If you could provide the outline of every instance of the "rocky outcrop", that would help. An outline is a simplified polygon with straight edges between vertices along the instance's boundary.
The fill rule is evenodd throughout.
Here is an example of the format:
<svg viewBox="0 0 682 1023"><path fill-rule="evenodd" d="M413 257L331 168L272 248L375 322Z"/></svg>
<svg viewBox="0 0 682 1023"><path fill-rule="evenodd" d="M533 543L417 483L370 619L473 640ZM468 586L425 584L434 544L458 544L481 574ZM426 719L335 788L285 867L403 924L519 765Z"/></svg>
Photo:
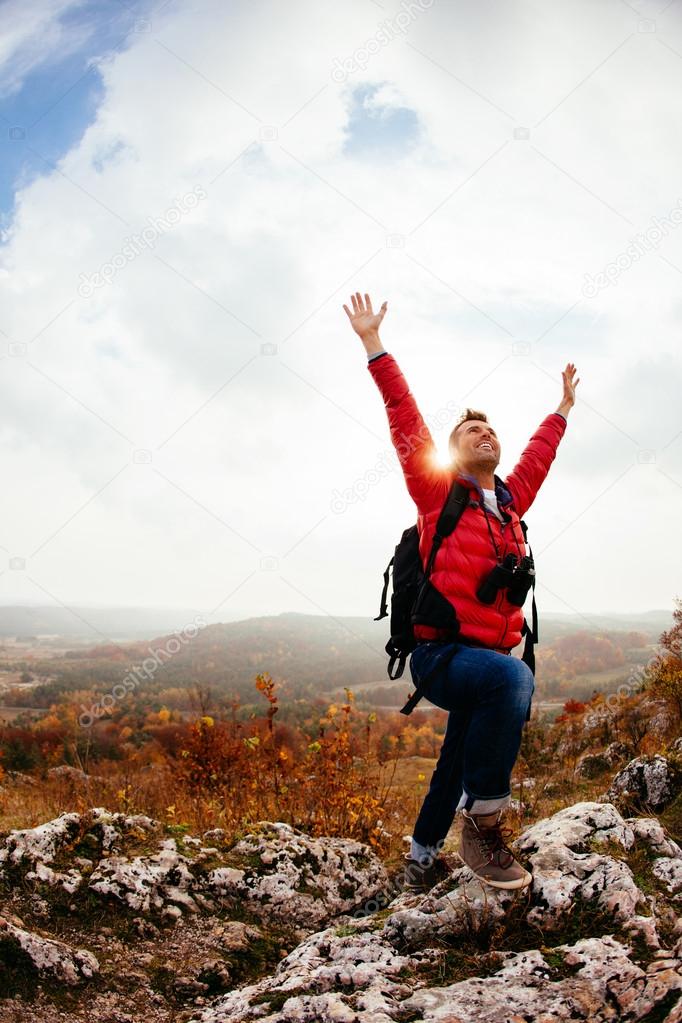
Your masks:
<svg viewBox="0 0 682 1023"><path fill-rule="evenodd" d="M598 777L612 766L604 753L586 753L579 758L576 765L576 773L579 778L592 779Z"/></svg>
<svg viewBox="0 0 682 1023"><path fill-rule="evenodd" d="M425 968L436 974L446 957L437 947L404 957L377 935L361 934L339 938L331 929L311 937L281 964L272 978L234 992L192 1018L194 1023L238 1023L259 1020L275 1023L302 1021L325 1023L398 1023L405 1020L441 1020L445 1023L517 1023L532 1019L549 1023L572 1020L605 1023L615 1020L645 1020L652 1011L670 1009L665 1015L665 1023L677 1023L682 1005L682 948L658 952L647 963L637 964L628 945L608 935L545 948L483 956L476 962L477 969L486 969L486 976L474 976L446 984L420 983L419 975Z"/></svg>
<svg viewBox="0 0 682 1023"><path fill-rule="evenodd" d="M609 936L582 940L573 944L556 946L550 953L537 950L507 954L504 966L492 976L465 980L448 986L419 991L404 1001L404 1008L418 1012L418 1018L447 1023L498 1023L505 1021L541 1020L545 1023L582 1020L597 1023L616 1020L643 1020L657 1007L677 1001L682 985L681 961L679 955L662 954L643 968L631 960L630 948Z"/></svg>
<svg viewBox="0 0 682 1023"><path fill-rule="evenodd" d="M259 1019L320 1021L393 1020L405 1015L402 1006L413 990L409 980L413 976L415 956L399 953L386 938L359 928L357 933L344 934L344 927L327 929L308 938L281 962L273 976L251 986L233 992L195 1018L203 1023L227 1023Z"/></svg>
<svg viewBox="0 0 682 1023"><path fill-rule="evenodd" d="M55 887L79 900L94 897L128 910L155 917L176 919L185 912L197 913L240 905L256 916L308 933L328 920L365 902L388 882L383 864L360 842L337 838L315 839L283 823L262 822L253 833L226 848L207 844L194 836L164 837L161 823L141 815L128 816L96 808L86 814L69 813L36 828L11 832L0 849L0 880L19 879ZM221 832L207 832L207 837L221 839Z"/></svg>
<svg viewBox="0 0 682 1023"><path fill-rule="evenodd" d="M358 1021L447 1020L451 1023L510 1020L593 1020L642 1019L655 1007L672 1006L682 988L682 923L671 905L682 868L682 851L655 819L625 819L609 804L583 802L525 830L515 847L533 870L533 888L523 894L497 891L484 887L464 865L424 897L401 893L379 915L349 917L310 937L284 959L272 976L233 992L195 1016L197 1023L228 1023L261 1019L271 1023L321 1020ZM561 936L576 929L576 922L585 934L567 943ZM448 971L469 975L444 984Z"/></svg>
<svg viewBox="0 0 682 1023"><path fill-rule="evenodd" d="M230 858L232 862L258 863L258 870L218 868L210 872L206 881L210 891L238 899L262 917L264 909L268 920L283 923L294 923L309 930L365 902L388 883L385 868L364 844L351 840L335 838L315 839L282 823L264 825L260 832L247 836L230 849Z"/></svg>
<svg viewBox="0 0 682 1023"><path fill-rule="evenodd" d="M629 762L614 778L606 794L606 799L635 808L643 809L648 808L656 812L663 810L682 790L682 770L679 764L670 758L658 754L651 757L639 757Z"/></svg>
<svg viewBox="0 0 682 1023"><path fill-rule="evenodd" d="M76 787L87 787L88 785L103 782L105 779L100 776L88 774L82 770L67 764L62 764L57 766L49 768L46 772L48 779L55 779L64 781Z"/></svg>
<svg viewBox="0 0 682 1023"><path fill-rule="evenodd" d="M635 834L611 804L578 803L527 829L517 843L518 850L527 857L533 876L533 905L528 914L529 922L556 930L577 900L591 903L595 909L602 909L619 922L632 920L645 901L626 862L614 855L595 851L602 845L628 852L635 843ZM682 855L676 846L673 855Z"/></svg>
<svg viewBox="0 0 682 1023"><path fill-rule="evenodd" d="M40 977L45 977L72 986L91 978L99 971L99 964L95 956L87 950L73 949L66 943L39 936L24 929L21 921L16 918L12 921L0 917L0 961L11 957L19 967L29 971L33 969Z"/></svg>
<svg viewBox="0 0 682 1023"><path fill-rule="evenodd" d="M604 749L598 752L584 753L578 760L575 771L580 778L593 779L631 758L634 754L633 748L628 744L621 742L612 742Z"/></svg>
<svg viewBox="0 0 682 1023"><path fill-rule="evenodd" d="M37 828L13 832L0 843L0 880L8 910L0 937L0 956L36 976L35 992L24 992L26 1023L56 1023L60 1016L50 1000L56 983L74 993L68 1019L78 1023L97 1017L154 1023L190 1019L196 1023L300 1023L403 1023L420 1020L472 1023L569 1020L682 1022L682 851L654 817L626 817L610 802L578 803L526 828L515 842L516 853L533 871L533 887L520 893L488 889L463 864L425 896L402 892L369 847L339 838L312 838L283 823L262 823L234 844L217 829L198 836L172 834L158 822L139 815L111 814L99 807L84 815L66 814Z"/></svg>

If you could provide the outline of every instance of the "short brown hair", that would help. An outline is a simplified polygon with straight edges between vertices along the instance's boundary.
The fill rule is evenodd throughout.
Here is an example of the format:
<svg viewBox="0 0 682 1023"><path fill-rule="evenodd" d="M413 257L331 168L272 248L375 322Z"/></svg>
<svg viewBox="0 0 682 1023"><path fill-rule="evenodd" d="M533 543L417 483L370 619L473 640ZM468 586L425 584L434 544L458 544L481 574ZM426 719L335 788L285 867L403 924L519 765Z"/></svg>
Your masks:
<svg viewBox="0 0 682 1023"><path fill-rule="evenodd" d="M461 414L450 435L449 440L449 448L450 452L454 457L456 446L456 432L463 423L470 420L477 420L489 423L487 416L484 412L466 407L466 410Z"/></svg>

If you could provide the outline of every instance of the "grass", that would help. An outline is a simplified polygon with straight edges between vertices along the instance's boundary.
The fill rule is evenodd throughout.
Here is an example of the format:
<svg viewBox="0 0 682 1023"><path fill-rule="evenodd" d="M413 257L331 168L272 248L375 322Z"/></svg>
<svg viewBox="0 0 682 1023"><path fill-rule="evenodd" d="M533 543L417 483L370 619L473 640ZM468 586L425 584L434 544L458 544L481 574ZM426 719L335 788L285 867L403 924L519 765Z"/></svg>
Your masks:
<svg viewBox="0 0 682 1023"><path fill-rule="evenodd" d="M247 949L226 952L226 957L229 961L230 971L234 981L234 987L243 986L273 972L280 961L283 953L291 946L292 942L291 936L280 930L271 929L268 934L252 940Z"/></svg>
<svg viewBox="0 0 682 1023"><path fill-rule="evenodd" d="M666 829L673 840L682 844L682 792L674 799L674 800L658 817L661 823Z"/></svg>
<svg viewBox="0 0 682 1023"><path fill-rule="evenodd" d="M567 963L565 953L557 948L540 947L540 951L545 961L552 971L554 979L558 980L574 976L580 968L580 964L571 964Z"/></svg>
<svg viewBox="0 0 682 1023"><path fill-rule="evenodd" d="M405 979L415 976L428 987L450 985L474 977L485 977L494 974L502 965L503 957L500 953L493 951L484 952L471 941L464 941L454 945L443 946L439 950L439 955L434 960L420 964L414 973L408 970Z"/></svg>
<svg viewBox="0 0 682 1023"><path fill-rule="evenodd" d="M284 991L278 991L264 992L254 996L251 1000L251 1005L262 1005L266 1006L268 1014L281 1010L288 999L300 995L308 993L306 988L299 987Z"/></svg>
<svg viewBox="0 0 682 1023"><path fill-rule="evenodd" d="M123 852L145 855L160 837L173 837L179 840L188 833L199 836L209 828L224 827L226 835L215 843L223 850L230 848L240 837L265 829L256 822L227 820L219 799L209 805L179 790L168 771L163 766L148 773L126 765L124 770L112 763L105 778L78 789L65 778L46 777L37 784L11 783L6 786L0 805L0 827L5 834L10 828L33 827L66 811L86 812L93 806L103 806L110 812L145 813L163 824L158 834L143 836L136 843L132 834L126 838ZM406 756L396 761L394 774L384 779L391 792L388 804L380 810L383 826L392 836L381 848L381 856L389 872L402 866L402 836L410 833L428 787L436 761L434 757ZM508 821L523 827L578 800L591 800L607 786L604 779L587 780L573 778L572 763L549 763L523 766L523 776L533 775L537 782L533 789L524 788L523 797L529 808L522 814L507 813ZM682 836L682 800L678 800L666 813L666 825L673 835ZM377 765L368 765L367 781L371 786ZM96 848L82 847L78 853L91 858ZM511 795L518 798L519 782L514 778ZM553 791L544 793L544 782L553 783ZM191 857L193 853L179 842L182 852ZM168 820L167 810L173 807L173 820Z"/></svg>

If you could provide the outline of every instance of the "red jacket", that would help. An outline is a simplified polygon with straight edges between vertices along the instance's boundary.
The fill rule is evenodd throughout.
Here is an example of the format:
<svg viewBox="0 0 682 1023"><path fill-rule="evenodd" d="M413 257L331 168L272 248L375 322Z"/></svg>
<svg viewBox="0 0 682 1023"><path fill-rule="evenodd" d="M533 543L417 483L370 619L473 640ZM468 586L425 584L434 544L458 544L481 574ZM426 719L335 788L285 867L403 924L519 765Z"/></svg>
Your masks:
<svg viewBox="0 0 682 1023"><path fill-rule="evenodd" d="M496 564L497 559L482 506L484 496L476 479L459 473L456 478L470 487L470 500L479 502L478 507L466 507L453 533L445 539L435 559L430 579L435 587L455 608L462 638L471 638L493 649L510 650L521 642L524 610L508 602L506 590L501 589L493 604L484 604L477 599L476 591L481 580ZM418 509L419 548L423 567L427 561L437 521L455 475L451 468L438 466L434 459L435 448L431 435L394 357L387 353L368 362L368 368L382 395L387 411L392 441L400 460L408 490ZM545 418L531 438L512 472L503 480L495 474L495 490L505 523L488 511L488 518L501 558L509 551L521 556L527 553L519 520L531 506L548 472L566 428L566 419L559 413L551 413ZM421 639L443 638L443 632L425 625L415 625L415 635Z"/></svg>

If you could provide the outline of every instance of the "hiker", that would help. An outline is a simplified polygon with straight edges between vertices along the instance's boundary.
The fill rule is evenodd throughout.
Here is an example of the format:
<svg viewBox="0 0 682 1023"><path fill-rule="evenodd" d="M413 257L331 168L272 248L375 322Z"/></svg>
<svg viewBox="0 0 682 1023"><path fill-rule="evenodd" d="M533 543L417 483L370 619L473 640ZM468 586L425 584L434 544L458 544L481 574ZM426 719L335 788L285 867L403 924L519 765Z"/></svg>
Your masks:
<svg viewBox="0 0 682 1023"><path fill-rule="evenodd" d="M525 622L522 607L510 602L511 588L485 592L483 583L511 552L520 558L527 554L520 520L534 500L548 472L566 428L568 413L575 401L576 367L569 362L563 372L563 397L556 411L547 415L529 441L514 470L503 480L495 474L501 455L500 440L484 412L466 408L449 437L450 466L437 465L433 440L395 358L383 348L378 331L388 307L386 301L375 315L369 295L351 295L352 310L342 305L368 356L368 368L385 402L392 441L398 454L408 490L418 509L419 556L423 565L429 555L437 521L455 478L469 488L469 499L453 532L445 537L429 576L439 600L445 599L459 626L456 642L442 629L424 624L414 624L416 646L409 661L414 686L431 671L426 698L436 706L449 712L444 742L413 832L410 854L406 854L407 888L426 891L450 872L451 864L439 854L458 809L463 817L460 858L482 881L496 888L515 889L530 885L533 876L515 858L507 844L512 831L501 824L502 813L510 802L510 781L535 686L533 670L510 652L520 643Z"/></svg>

